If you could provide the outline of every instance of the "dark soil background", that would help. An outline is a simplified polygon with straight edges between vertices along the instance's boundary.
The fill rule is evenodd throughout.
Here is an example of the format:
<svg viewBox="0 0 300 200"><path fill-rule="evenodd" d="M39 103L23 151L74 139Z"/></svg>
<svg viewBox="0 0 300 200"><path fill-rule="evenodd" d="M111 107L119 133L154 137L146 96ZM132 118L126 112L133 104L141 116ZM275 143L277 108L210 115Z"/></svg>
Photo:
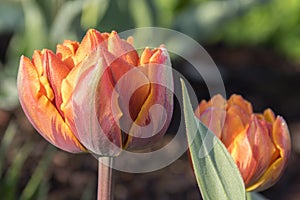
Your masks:
<svg viewBox="0 0 300 200"><path fill-rule="evenodd" d="M252 102L255 112L260 112L269 107L277 114L284 116L289 126L292 138L293 148L288 166L284 174L278 183L262 193L269 199L280 200L286 199L293 200L300 200L300 144L300 65L291 62L270 49L266 49L250 47L241 47L237 48L227 47L221 44L204 46L218 66L222 74L228 96L233 93L242 94L244 98ZM163 169L150 173L136 174L114 171L114 192L116 200L130 200L134 199L143 200L199 200L201 197L186 153L180 159ZM97 160L89 154L70 154L53 148L53 157L44 176L49 184L48 200L57 200L80 199L84 192L93 199L96 199L97 171ZM37 165L38 161L46 150L48 144L32 127L24 115L21 107L9 111L0 110L0 138L2 138L5 130L11 120L17 122L17 134L5 160L6 170L10 167L13 157L8 156L14 153L14 143L34 142L34 151L26 161L20 179L19 190L23 188L32 174L32 169ZM209 99L202 82L193 81L192 84L200 98ZM173 134L168 134L165 138L166 142ZM178 119L178 109L173 117ZM182 63L174 62L175 68ZM190 75L186 74L188 80Z"/></svg>

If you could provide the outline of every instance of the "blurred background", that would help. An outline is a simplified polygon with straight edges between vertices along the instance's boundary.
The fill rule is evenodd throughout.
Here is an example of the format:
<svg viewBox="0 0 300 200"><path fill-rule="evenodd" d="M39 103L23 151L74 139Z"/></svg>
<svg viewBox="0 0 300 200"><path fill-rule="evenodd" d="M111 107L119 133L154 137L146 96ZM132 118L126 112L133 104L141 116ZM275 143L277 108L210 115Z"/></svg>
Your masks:
<svg viewBox="0 0 300 200"><path fill-rule="evenodd" d="M294 200L300 199L300 4L299 0L223 0L217 1L203 0L38 0L1 0L0 5L0 193L2 199L54 199L58 200L73 199L96 199L97 171L97 160L89 154L74 155L61 151L50 145L35 131L26 118L18 102L16 87L16 79L20 56L24 55L30 57L35 49L47 48L55 51L56 45L66 39L71 39L80 41L88 28L95 28L101 32L122 31L134 28L154 26L168 28L179 31L195 39L203 46L213 59L221 73L225 84L227 96L233 93L242 94L244 98L252 102L255 112L261 112L269 106L275 113L284 116L289 126L292 138L293 148L288 167L279 182L273 187L263 192L263 195L269 199L281 200L285 199ZM142 174L132 174L121 172L115 172L115 200L137 199L142 200L180 200L184 199L191 200L201 199L192 170L189 165L186 153L178 160L166 168L154 172ZM173 67L179 71L190 81L200 100L209 98L206 86L200 78L196 78L181 66L187 63L175 56L172 61ZM179 118L180 112L176 106L174 119ZM176 132L173 125L168 132ZM173 135L168 133L166 141Z"/></svg>

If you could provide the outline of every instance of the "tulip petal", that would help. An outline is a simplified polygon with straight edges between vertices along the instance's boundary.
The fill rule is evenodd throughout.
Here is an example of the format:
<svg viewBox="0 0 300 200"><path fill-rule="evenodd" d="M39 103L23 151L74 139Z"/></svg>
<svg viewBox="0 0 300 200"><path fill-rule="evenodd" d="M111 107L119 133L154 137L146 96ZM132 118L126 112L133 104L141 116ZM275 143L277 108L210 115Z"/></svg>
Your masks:
<svg viewBox="0 0 300 200"><path fill-rule="evenodd" d="M96 47L107 49L106 34L102 34L99 32L93 29L90 29L86 34L82 40L82 41L79 47L76 52L76 62L77 64L83 61L85 57L91 53L92 51L96 49Z"/></svg>
<svg viewBox="0 0 300 200"><path fill-rule="evenodd" d="M226 100L221 96L223 95L218 94L214 96L213 96L209 102L208 102L204 100L201 101L195 112L195 115L199 118L200 116L207 108L212 107L216 108L220 110L225 110L226 106Z"/></svg>
<svg viewBox="0 0 300 200"><path fill-rule="evenodd" d="M112 63L110 67L112 76L114 81L115 90L114 92L118 93L119 98L118 103L120 107L122 113L122 117L120 120L120 126L125 133L129 132L130 128L136 119L140 111L150 92L151 87L148 79L145 75L140 69L130 65L121 59L117 59L116 62Z"/></svg>
<svg viewBox="0 0 300 200"><path fill-rule="evenodd" d="M224 124L226 113L225 111L226 101L222 96L218 94L213 97L208 103L204 100L201 101L195 112L196 117L202 121L218 138L221 138L221 135Z"/></svg>
<svg viewBox="0 0 300 200"><path fill-rule="evenodd" d="M263 114L266 121L271 122L269 123L274 123L275 119L275 115L271 109L266 109Z"/></svg>
<svg viewBox="0 0 300 200"><path fill-rule="evenodd" d="M245 183L246 187L250 186L256 182L259 177L263 174L268 167L271 161L272 157L276 150L272 142L269 137L268 130L264 124L264 122L259 120L256 116L252 115L252 119L249 126L243 134L238 135L234 142L230 145L228 149L231 154L236 162L240 170Z"/></svg>
<svg viewBox="0 0 300 200"><path fill-rule="evenodd" d="M147 47L146 47L142 53L139 61L139 65L142 66L144 64L148 64L150 61L151 56L153 55L154 51L151 51L151 49Z"/></svg>
<svg viewBox="0 0 300 200"><path fill-rule="evenodd" d="M122 151L122 143L121 132L116 120L121 116L114 116L112 110L112 104L117 105L119 104L115 101L118 99L112 101L111 94L114 88L110 70L107 66L102 55L103 49L97 48L81 63L81 69L78 75L74 89L72 101L73 105L73 114L77 131L76 133L80 141L92 152L98 155L107 156L116 156Z"/></svg>
<svg viewBox="0 0 300 200"><path fill-rule="evenodd" d="M219 138L221 138L222 131L224 124L226 114L225 110L219 109L214 107L206 109L202 114L201 113L200 120Z"/></svg>
<svg viewBox="0 0 300 200"><path fill-rule="evenodd" d="M251 190L261 191L266 189L270 187L276 183L276 182L280 177L287 163L290 153L291 148L291 144L290 137L287 125L285 121L282 117L277 117L273 125L272 137L275 145L279 152L279 156L277 160L271 164L261 178L254 184L247 188L247 191L253 191Z"/></svg>
<svg viewBox="0 0 300 200"><path fill-rule="evenodd" d="M246 125L249 123L250 117L253 112L251 104L247 101L242 98L242 96L234 94L229 98L229 99L227 103L228 110L230 108L235 109L235 111L236 115L240 116L241 119L244 125Z"/></svg>
<svg viewBox="0 0 300 200"><path fill-rule="evenodd" d="M76 81L77 77L78 79L78 74L81 69L80 68L81 65L77 65L70 71L66 78L62 81L61 86L61 92L62 102L60 106L60 109L64 114L65 121L71 129L74 134L77 135L77 130L75 125L73 113L74 113L73 109L72 100L73 93Z"/></svg>
<svg viewBox="0 0 300 200"><path fill-rule="evenodd" d="M75 41L66 40L63 44L59 44L57 45L56 54L57 56L69 69L70 70L75 67L76 63L76 60L74 60L75 55L77 50L79 46L79 43Z"/></svg>
<svg viewBox="0 0 300 200"><path fill-rule="evenodd" d="M55 54L48 50L45 50L43 58L45 67L47 76L55 96L55 101L56 107L62 116L64 117L64 115L60 108L60 107L62 103L62 99L61 86L63 79L67 76L69 72L69 68L62 62L57 58Z"/></svg>
<svg viewBox="0 0 300 200"><path fill-rule="evenodd" d="M124 148L126 148L126 145L130 139L134 135L128 135L128 134L142 107L149 94L151 88L149 82L148 78L137 68L133 68L119 79L115 86L114 90L112 94L112 99L118 97L118 101L119 109L116 105L112 105L113 107L112 111L115 113L121 112L120 124L119 124L124 134L123 139Z"/></svg>
<svg viewBox="0 0 300 200"><path fill-rule="evenodd" d="M234 105L236 105L240 107L240 109L241 109L246 113L251 114L253 112L251 103L250 103L244 99L243 98L243 97L239 95L234 94L229 98L228 102L229 106Z"/></svg>
<svg viewBox="0 0 300 200"><path fill-rule="evenodd" d="M137 53L133 46L127 42L121 39L115 31L113 31L110 35L108 39L108 51L114 55L114 57L118 58L122 58L124 60L128 63L132 65L137 66L138 64L139 58Z"/></svg>
<svg viewBox="0 0 300 200"><path fill-rule="evenodd" d="M171 120L173 108L173 80L172 75L171 64L169 59L169 55L167 51L163 46L159 48L154 50L154 52L149 59L149 64L141 65L139 68L145 73L149 80L151 84L150 88L150 92L145 102L141 108L139 113L133 125L130 130L130 134L138 136L142 134L144 138L138 137L132 137L128 144L128 148L139 148L154 142L164 134ZM143 62L148 63L147 60L143 60Z"/></svg>
<svg viewBox="0 0 300 200"><path fill-rule="evenodd" d="M34 51L33 57L32 59L32 63L34 66L38 75L39 80L41 83L40 89L39 92L43 93L51 102L53 101L55 96L54 95L53 91L47 77L47 73L45 73L46 69L46 66L44 65L43 58L43 52L39 51Z"/></svg>
<svg viewBox="0 0 300 200"><path fill-rule="evenodd" d="M233 107L229 107L231 108L228 108L224 125L221 138L222 141L226 147L230 146L230 145L235 139L246 127L243 122L240 116Z"/></svg>
<svg viewBox="0 0 300 200"><path fill-rule="evenodd" d="M46 89L42 89L45 85L40 82L39 71L28 58L22 56L20 62L20 66L18 76L18 89L20 102L25 113L29 120L36 129L44 138L57 147L69 152L81 152L86 150L80 143L77 139L72 133L70 129L64 122L61 116L51 101L47 96ZM35 62L38 63L39 59L36 53Z"/></svg>

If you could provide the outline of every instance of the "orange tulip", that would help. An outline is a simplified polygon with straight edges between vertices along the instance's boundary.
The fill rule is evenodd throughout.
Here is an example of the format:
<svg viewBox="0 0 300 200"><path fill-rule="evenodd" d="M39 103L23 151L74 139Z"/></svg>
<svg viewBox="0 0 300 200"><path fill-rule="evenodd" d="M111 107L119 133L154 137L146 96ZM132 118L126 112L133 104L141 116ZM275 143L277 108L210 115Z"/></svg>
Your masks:
<svg viewBox="0 0 300 200"><path fill-rule="evenodd" d="M217 95L207 102L204 100L201 102L196 110L196 115L224 144L233 158L239 169L244 181L247 192L254 190L259 191L267 189L276 183L286 166L291 149L291 145L289 133L287 125L284 119L279 116L275 117L274 113L270 109L266 109L263 114L257 114L253 112L251 104L238 95L232 95L227 102L221 95Z"/></svg>
<svg viewBox="0 0 300 200"><path fill-rule="evenodd" d="M146 48L139 57L137 52L132 45L132 37L127 40L120 39L116 32L108 33L101 33L91 28L80 43L68 40L57 46L56 54L49 50L35 51L31 60L25 56L21 56L18 78L18 89L20 103L26 115L34 127L44 138L57 147L69 152L92 152L102 156L117 156L122 149L129 148L135 149L154 142L163 136L170 122L173 109L173 98L172 94L173 82L172 73L164 65L170 65L169 56L166 50L163 46L153 50ZM144 136L140 130L150 124L156 134ZM158 104L164 107L165 112L151 112L151 107ZM142 85L137 85L138 79L143 79ZM134 90L132 94L128 94L128 89ZM160 129L155 129L155 125L159 125ZM118 80L122 80L122 84L118 84ZM164 125L160 121L164 117Z"/></svg>

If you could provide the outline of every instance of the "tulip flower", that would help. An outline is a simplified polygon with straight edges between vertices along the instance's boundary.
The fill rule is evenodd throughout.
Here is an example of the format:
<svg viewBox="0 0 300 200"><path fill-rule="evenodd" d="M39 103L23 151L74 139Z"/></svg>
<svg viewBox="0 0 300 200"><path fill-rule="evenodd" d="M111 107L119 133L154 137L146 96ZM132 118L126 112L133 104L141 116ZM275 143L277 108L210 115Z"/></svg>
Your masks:
<svg viewBox="0 0 300 200"><path fill-rule="evenodd" d="M267 189L276 183L286 166L291 149L291 145L289 133L287 125L284 119L278 115L276 118L271 109L267 109L261 114L253 113L251 104L238 95L232 95L227 102L221 95L216 95L208 102L204 100L201 102L195 112L196 116L223 142L238 167L244 181L245 185L247 191L259 191Z"/></svg>
<svg viewBox="0 0 300 200"><path fill-rule="evenodd" d="M172 94L173 82L168 51L162 46L152 50L147 48L139 55L132 45L132 37L127 40L121 39L115 31L111 33L101 33L91 28L81 42L67 40L58 45L55 53L47 49L40 51L36 50L31 59L21 56L18 78L18 84L19 100L24 111L29 120L38 132L48 141L59 148L69 152L91 152L101 156L116 156L124 149L138 149L154 142L163 136L170 122L173 109L173 98ZM164 112L150 111L156 104L164 108ZM154 133L151 135L144 135L143 126L148 128Z"/></svg>

